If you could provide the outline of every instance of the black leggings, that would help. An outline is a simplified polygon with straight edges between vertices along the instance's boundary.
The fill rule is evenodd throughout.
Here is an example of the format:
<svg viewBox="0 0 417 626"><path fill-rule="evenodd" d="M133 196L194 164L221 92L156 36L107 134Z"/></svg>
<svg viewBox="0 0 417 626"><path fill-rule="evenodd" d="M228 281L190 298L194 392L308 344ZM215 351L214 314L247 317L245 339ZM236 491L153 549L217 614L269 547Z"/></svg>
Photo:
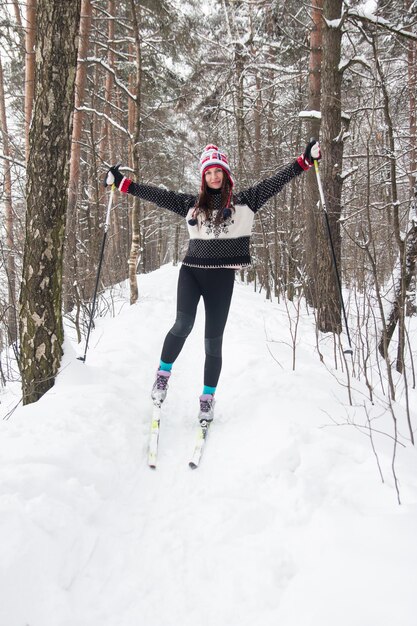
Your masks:
<svg viewBox="0 0 417 626"><path fill-rule="evenodd" d="M173 363L181 351L186 339L193 327L197 310L197 306L201 296L203 297L205 309L205 349L204 386L217 387L222 365L222 340L230 306L234 283L235 270L227 268L209 269L195 268L182 265L180 270L177 291L177 309L176 320L165 339L160 359L166 363Z"/></svg>

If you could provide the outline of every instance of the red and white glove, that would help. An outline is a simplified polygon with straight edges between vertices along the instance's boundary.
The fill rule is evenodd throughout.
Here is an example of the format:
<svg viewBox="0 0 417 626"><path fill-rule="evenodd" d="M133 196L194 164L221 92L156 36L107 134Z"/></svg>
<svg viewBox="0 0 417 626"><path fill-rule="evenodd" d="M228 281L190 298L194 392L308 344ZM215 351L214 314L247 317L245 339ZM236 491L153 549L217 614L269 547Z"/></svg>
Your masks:
<svg viewBox="0 0 417 626"><path fill-rule="evenodd" d="M305 170L309 170L314 164L314 160L321 160L321 152L319 143L316 139L312 138L306 147L304 153L297 158L298 164Z"/></svg>

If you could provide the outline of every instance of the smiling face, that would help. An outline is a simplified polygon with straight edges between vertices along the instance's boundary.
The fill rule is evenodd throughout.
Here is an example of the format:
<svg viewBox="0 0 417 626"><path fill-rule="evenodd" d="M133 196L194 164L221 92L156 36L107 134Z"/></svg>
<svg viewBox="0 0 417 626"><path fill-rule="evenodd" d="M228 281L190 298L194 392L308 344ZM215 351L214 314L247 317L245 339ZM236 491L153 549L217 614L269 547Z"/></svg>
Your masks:
<svg viewBox="0 0 417 626"><path fill-rule="evenodd" d="M212 189L219 189L222 187L224 175L222 168L216 167L211 167L206 171L204 175L205 177L205 181L208 187Z"/></svg>

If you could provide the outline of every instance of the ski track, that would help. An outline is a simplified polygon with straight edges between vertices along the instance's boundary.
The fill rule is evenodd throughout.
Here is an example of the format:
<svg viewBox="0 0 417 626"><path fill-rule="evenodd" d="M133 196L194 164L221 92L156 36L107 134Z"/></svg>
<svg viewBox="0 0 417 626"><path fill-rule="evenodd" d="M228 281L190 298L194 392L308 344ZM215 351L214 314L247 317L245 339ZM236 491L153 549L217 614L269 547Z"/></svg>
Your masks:
<svg viewBox="0 0 417 626"><path fill-rule="evenodd" d="M203 365L203 315L200 309L194 330L174 368L162 414L158 466L154 472L145 465L151 410L149 396L163 339L173 321L177 268L165 266L152 274L140 277L141 295L138 305L123 309L117 318L98 320L85 364L76 360L76 347L67 337L64 365L54 388L39 403L18 409L10 419L1 423L0 486L0 587L2 591L0 626L237 626L335 626L371 626L415 626L417 483L415 451L409 448L398 450L404 505L398 508L390 469L391 448L387 437L376 438L385 480L382 485L368 438L354 429L334 426L332 421L360 411L361 397L355 408L349 407L346 392L319 362L311 318L301 317L294 373L287 315L283 306L266 302L249 287L237 284L224 342L225 362L217 396L216 416L200 467L192 472L188 466L196 435L196 418Z"/></svg>

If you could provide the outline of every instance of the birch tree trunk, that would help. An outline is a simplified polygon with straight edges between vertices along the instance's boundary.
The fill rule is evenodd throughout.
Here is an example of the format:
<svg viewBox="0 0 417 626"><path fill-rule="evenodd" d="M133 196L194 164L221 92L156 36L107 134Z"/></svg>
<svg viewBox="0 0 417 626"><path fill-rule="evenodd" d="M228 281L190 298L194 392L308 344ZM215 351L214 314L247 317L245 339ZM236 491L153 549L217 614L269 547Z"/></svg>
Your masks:
<svg viewBox="0 0 417 626"><path fill-rule="evenodd" d="M134 171L139 175L140 167L140 149L139 145L140 137L141 115L140 97L141 91L141 55L138 8L136 8L133 0L131 0L131 7L133 26L135 41L136 65L136 83L135 87L136 101L134 111L134 125L132 155L132 162ZM129 267L130 299L130 303L133 304L138 300L138 289L136 273L140 252L140 243L141 239L140 226L140 199L135 197L131 214L132 237L130 254L128 263Z"/></svg>
<svg viewBox="0 0 417 626"><path fill-rule="evenodd" d="M116 156L115 145L112 126L109 122L111 115L111 104L114 98L113 94L114 90L114 77L111 72L107 72L106 76L104 92L104 111L103 126L101 135L103 139L100 144L101 152L99 161L105 163L107 159L112 166L116 163ZM110 253L112 260L113 271L110 274L109 279L111 283L119 282L126 279L127 275L126 260L125 256L122 251L121 231L120 220L121 217L118 211L112 211L110 216L111 220L110 231ZM115 53L114 49L115 29L115 19L108 19L108 40L107 63L108 67L113 68L115 64ZM116 4L115 0L108 0L108 10L109 16L116 16L117 12Z"/></svg>
<svg viewBox="0 0 417 626"><path fill-rule="evenodd" d="M65 2L58 0L39 0L37 12L36 65L36 85L33 114L29 140L30 146L27 168L26 201L26 230L20 298L20 341L21 345L20 366L22 378L23 403L28 404L37 400L52 387L61 362L63 338L62 309L62 276L63 246L67 205L75 78L77 61L78 30L80 15L80 0Z"/></svg>

